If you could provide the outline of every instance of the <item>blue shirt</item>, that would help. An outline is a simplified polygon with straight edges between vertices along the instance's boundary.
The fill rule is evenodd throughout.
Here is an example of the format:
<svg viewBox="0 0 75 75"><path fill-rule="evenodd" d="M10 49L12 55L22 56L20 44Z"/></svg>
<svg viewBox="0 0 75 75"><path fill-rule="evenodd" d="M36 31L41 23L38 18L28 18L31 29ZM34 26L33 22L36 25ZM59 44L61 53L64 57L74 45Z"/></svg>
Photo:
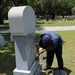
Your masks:
<svg viewBox="0 0 75 75"><path fill-rule="evenodd" d="M54 32L44 32L41 34L50 34L52 37L51 41L52 40L54 45L54 49L55 48L58 46L62 45L62 39L60 35L58 33Z"/></svg>

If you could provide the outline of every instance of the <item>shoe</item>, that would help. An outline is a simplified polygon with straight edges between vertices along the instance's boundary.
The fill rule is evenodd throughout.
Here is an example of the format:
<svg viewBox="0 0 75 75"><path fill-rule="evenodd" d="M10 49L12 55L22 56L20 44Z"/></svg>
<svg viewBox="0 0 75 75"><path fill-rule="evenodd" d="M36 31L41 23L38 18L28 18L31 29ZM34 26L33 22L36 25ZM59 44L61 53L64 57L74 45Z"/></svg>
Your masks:
<svg viewBox="0 0 75 75"><path fill-rule="evenodd" d="M47 70L51 68L49 67L44 67L43 70Z"/></svg>

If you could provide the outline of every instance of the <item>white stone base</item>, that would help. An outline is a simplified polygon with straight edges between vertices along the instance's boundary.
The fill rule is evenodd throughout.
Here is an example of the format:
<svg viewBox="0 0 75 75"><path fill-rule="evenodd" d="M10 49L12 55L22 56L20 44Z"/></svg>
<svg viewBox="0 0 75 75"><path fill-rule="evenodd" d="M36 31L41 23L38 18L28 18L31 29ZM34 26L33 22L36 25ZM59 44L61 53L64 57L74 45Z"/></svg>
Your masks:
<svg viewBox="0 0 75 75"><path fill-rule="evenodd" d="M42 71L41 65L39 64L37 64L39 63L35 61L31 67L28 71L26 70L18 70L16 67L13 71L13 75L41 75Z"/></svg>

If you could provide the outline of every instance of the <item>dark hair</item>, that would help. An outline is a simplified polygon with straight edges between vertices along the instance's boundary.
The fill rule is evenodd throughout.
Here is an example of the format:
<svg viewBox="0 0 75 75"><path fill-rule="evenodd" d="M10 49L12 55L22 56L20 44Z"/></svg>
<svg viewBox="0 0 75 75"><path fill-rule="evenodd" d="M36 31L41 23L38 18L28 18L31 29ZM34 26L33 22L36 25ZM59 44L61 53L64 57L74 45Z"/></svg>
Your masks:
<svg viewBox="0 0 75 75"><path fill-rule="evenodd" d="M53 42L52 37L50 34L43 34L39 37L41 37L39 44L39 46L45 49L49 47L52 47L53 46Z"/></svg>

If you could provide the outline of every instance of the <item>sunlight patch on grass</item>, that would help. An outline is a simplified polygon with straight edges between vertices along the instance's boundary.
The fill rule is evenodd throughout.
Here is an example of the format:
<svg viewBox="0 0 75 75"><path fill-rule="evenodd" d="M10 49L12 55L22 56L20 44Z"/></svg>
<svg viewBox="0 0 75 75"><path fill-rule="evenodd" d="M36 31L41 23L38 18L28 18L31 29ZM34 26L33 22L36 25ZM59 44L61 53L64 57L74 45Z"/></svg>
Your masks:
<svg viewBox="0 0 75 75"><path fill-rule="evenodd" d="M0 53L10 52L8 51L10 50L4 50L2 51L1 49Z"/></svg>

